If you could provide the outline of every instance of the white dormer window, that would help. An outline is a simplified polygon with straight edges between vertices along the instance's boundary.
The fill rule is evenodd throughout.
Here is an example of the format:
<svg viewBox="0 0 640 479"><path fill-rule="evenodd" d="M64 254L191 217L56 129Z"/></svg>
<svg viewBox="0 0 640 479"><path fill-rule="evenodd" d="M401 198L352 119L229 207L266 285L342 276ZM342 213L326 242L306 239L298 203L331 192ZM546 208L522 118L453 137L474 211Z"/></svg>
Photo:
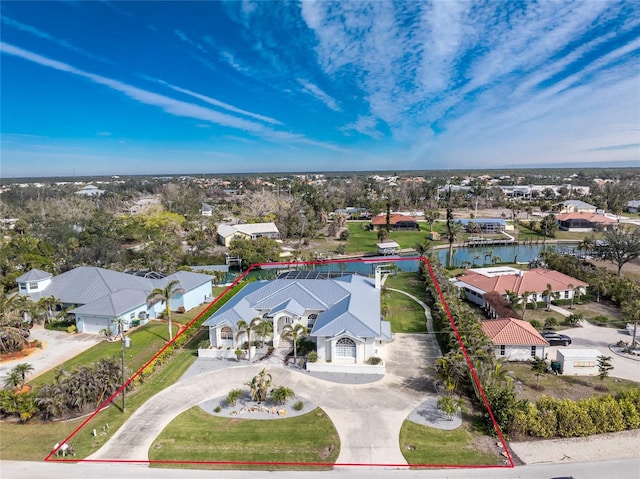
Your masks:
<svg viewBox="0 0 640 479"><path fill-rule="evenodd" d="M29 285L29 289L32 290L37 290L38 288L38 283L36 282L30 282Z"/></svg>

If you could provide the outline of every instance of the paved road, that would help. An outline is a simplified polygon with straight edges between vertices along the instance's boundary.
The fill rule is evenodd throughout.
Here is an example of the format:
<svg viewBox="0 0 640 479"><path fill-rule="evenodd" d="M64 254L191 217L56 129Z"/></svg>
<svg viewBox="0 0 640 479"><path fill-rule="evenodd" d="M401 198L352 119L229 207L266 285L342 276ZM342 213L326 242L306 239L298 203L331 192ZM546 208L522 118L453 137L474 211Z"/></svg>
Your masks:
<svg viewBox="0 0 640 479"><path fill-rule="evenodd" d="M65 332L46 330L40 325L36 325L31 331L30 339L33 340L37 339L43 342L43 348L35 351L27 357L20 358L0 363L0 378L19 363L30 363L34 368L34 372L27 378L30 380L58 366L67 360L72 358L96 344L103 339L94 334L86 334L82 333L74 334L69 334Z"/></svg>
<svg viewBox="0 0 640 479"><path fill-rule="evenodd" d="M4 479L66 479L74 477L85 479L110 479L117 478L156 479L201 479L214 477L218 479L248 479L263 478L286 479L488 479L545 479L572 476L578 479L638 479L640 475L640 458L630 460L523 466L512 469L470 469L424 470L365 468L342 468L326 471L215 471L148 468L130 464L99 464L87 463L73 464L3 461L0 465L0 476Z"/></svg>
<svg viewBox="0 0 640 479"><path fill-rule="evenodd" d="M621 340L626 341L630 341L630 337L625 331L606 327L599 327L591 324L583 320L580 327L564 330L560 333L570 336L572 339L572 343L569 347L554 346L547 349L549 359L555 360L557 349L596 349L606 356L611 356L614 369L610 372L610 376L640 382L640 361L615 354L609 348L609 346L616 343Z"/></svg>

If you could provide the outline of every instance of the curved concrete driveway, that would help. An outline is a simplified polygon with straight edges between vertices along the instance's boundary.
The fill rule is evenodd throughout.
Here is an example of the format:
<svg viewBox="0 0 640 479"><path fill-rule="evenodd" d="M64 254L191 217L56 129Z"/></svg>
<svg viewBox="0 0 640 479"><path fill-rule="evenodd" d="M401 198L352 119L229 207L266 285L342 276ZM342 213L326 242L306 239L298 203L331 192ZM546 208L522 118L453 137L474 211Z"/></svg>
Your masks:
<svg viewBox="0 0 640 479"><path fill-rule="evenodd" d="M341 441L341 449L336 463L346 465L399 465L407 464L399 448L399 435L402 424L411 411L423 401L428 394L426 366L441 354L437 342L432 334L396 334L394 341L387 345L387 375L378 382L359 385L340 384L317 379L306 373L279 368L270 368L274 384L283 384L320 405L333 421ZM92 460L148 460L148 452L153 442L165 427L181 412L212 398L223 397L233 388L241 387L261 370L261 366L242 366L205 373L182 380L156 395L139 408L102 448L87 459ZM424 308L429 331L433 331L430 310L422 301L403 291L395 290L410 296Z"/></svg>
<svg viewBox="0 0 640 479"><path fill-rule="evenodd" d="M341 464L407 464L399 449L399 435L402 422L415 407L422 402L425 396L425 392L397 386L405 383L389 376L376 383L361 385L338 384L317 379L305 373L279 368L271 368L274 384L283 384L320 405L333 421L341 440L341 451L337 461ZM241 387L260 371L262 367L252 366L241 366L201 374L175 384L159 393L141 406L101 449L87 459L94 460L148 460L148 452L153 442L165 427L180 413L209 399L225 396L232 388Z"/></svg>

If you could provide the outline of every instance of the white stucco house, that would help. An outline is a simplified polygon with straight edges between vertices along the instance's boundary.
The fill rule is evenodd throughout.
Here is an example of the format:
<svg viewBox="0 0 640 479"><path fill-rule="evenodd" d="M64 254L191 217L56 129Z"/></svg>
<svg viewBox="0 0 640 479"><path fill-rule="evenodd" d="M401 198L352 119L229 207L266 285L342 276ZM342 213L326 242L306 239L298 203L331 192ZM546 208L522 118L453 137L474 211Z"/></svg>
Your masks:
<svg viewBox="0 0 640 479"><path fill-rule="evenodd" d="M545 359L545 348L550 345L529 322L522 320L511 318L501 318L499 319L481 321L481 327L486 336L490 338L494 345L494 349L496 357L505 359L509 361L528 361L532 360L536 357Z"/></svg>
<svg viewBox="0 0 640 479"><path fill-rule="evenodd" d="M261 237L265 237L276 240L280 240L280 233L275 223L268 222L266 223L229 224L220 224L217 228L217 234L218 242L224 246L229 247L234 239L251 239L253 240Z"/></svg>
<svg viewBox="0 0 640 479"><path fill-rule="evenodd" d="M233 350L246 342L246 336L237 326L242 319L248 324L256 318L273 323L273 345L276 349L280 343L280 337L285 325L301 324L308 329L310 338L317 345L318 363L307 363L308 369L320 370L327 366L334 369L347 370L344 366L359 365L365 366L370 357L382 357L385 344L392 339L390 323L382 319L380 304L380 277L378 273L375 280L355 274L346 274L342 276L328 278L319 274L315 276L306 274L304 279L295 278L295 271L293 276L267 281L257 281L248 284L203 324L208 327L212 349Z"/></svg>
<svg viewBox="0 0 640 479"><path fill-rule="evenodd" d="M157 318L161 315L165 308L163 303L147 305L146 299L155 288L164 288L171 280L178 280L181 288L186 291L171 298L170 306L173 311L183 308L189 310L211 299L212 287L212 277L208 275L184 271L180 271L168 276L143 277L96 267L82 266L56 276L44 271L33 269L17 278L19 294L26 295L35 301L43 297L53 296L76 317L76 325L79 332L96 333L105 328L111 328L113 332L117 332L116 320L122 319L125 330L129 329L135 321L144 321Z"/></svg>
<svg viewBox="0 0 640 479"><path fill-rule="evenodd" d="M545 290L550 286L554 298L565 300L573 299L578 295L586 293L587 283L554 270L536 268L525 271L507 266L497 266L484 268L467 269L459 276L450 280L452 284L458 287L467 300L484 308L490 307L485 298L485 294L492 292L500 293L507 300L507 292L515 292L520 299L526 293L529 301L541 302L546 300Z"/></svg>

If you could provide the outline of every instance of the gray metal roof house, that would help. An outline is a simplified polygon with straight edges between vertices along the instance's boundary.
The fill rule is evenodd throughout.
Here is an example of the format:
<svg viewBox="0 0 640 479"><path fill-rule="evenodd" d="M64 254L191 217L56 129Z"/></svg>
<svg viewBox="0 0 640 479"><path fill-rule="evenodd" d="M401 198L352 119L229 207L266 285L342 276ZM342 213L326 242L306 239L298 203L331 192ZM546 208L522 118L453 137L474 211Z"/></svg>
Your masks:
<svg viewBox="0 0 640 479"><path fill-rule="evenodd" d="M302 324L308 329L310 338L316 343L319 363L362 365L371 357L380 357L385 344L392 339L390 323L382 319L381 314L379 281L354 274L348 274L341 277L309 279L280 279L250 283L232 298L203 324L209 328L212 349L235 349L248 339L238 327L238 323L242 320L249 323L256 318L273 323L273 344L276 349L279 345L281 332L286 325Z"/></svg>
<svg viewBox="0 0 640 479"><path fill-rule="evenodd" d="M212 286L211 276L187 271L180 271L162 278L151 278L138 276L96 267L82 266L56 276L39 270L32 270L17 278L20 294L28 295L34 300L49 296L53 296L76 317L77 329L82 332L97 333L102 329L109 328L115 331L114 320L120 318L124 320L126 331L134 321L157 318L164 309L163 303L147 306L146 298L156 288L163 288L172 280L178 280L181 288L186 291L171 298L170 305L174 311L180 308L188 310L201 304L211 298Z"/></svg>

